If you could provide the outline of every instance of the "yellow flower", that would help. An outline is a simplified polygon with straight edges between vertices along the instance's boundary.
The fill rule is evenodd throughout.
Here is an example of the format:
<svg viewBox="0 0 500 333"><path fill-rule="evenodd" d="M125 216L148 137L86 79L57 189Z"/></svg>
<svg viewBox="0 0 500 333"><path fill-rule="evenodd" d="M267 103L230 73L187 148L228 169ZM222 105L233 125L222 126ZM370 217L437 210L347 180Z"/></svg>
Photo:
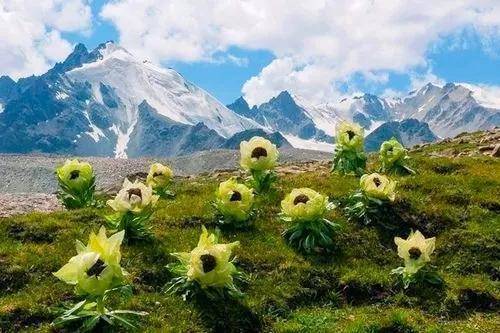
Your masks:
<svg viewBox="0 0 500 333"><path fill-rule="evenodd" d="M159 163L155 163L151 165L150 170L147 176L146 180L146 184L154 189L162 189L166 187L171 182L173 175L172 170L167 166L163 165Z"/></svg>
<svg viewBox="0 0 500 333"><path fill-rule="evenodd" d="M87 190L93 183L94 179L94 175L92 167L89 163L84 162L80 162L76 159L72 160L68 160L61 166L56 169L56 173L58 178L58 181L66 186L70 189L74 191L81 192Z"/></svg>
<svg viewBox="0 0 500 333"><path fill-rule="evenodd" d="M108 200L107 203L111 208L117 212L124 213L128 211L135 213L138 213L142 211L146 208L150 208L156 206L159 196L152 193L152 188L136 180L133 184L126 178L122 188L113 200Z"/></svg>
<svg viewBox="0 0 500 333"><path fill-rule="evenodd" d="M364 131L362 127L357 124L353 123L345 122L338 123L336 127L336 139L337 145L350 149L361 151L363 150L364 138Z"/></svg>
<svg viewBox="0 0 500 333"><path fill-rule="evenodd" d="M298 189L293 189L285 198L281 203L282 213L293 221L310 221L322 218L328 209L328 197L320 194L317 192L309 188L300 188Z"/></svg>
<svg viewBox="0 0 500 333"><path fill-rule="evenodd" d="M230 178L230 179L220 184L216 192L216 205L218 210L224 215L232 218L238 221L244 221L248 218L252 208L254 200L254 196L253 191L243 184L239 184L235 178Z"/></svg>
<svg viewBox="0 0 500 333"><path fill-rule="evenodd" d="M275 145L268 140L261 137L252 137L248 142L243 140L240 144L240 153L241 155L240 164L243 169L251 171L252 170L261 171L273 169L276 165L279 153Z"/></svg>
<svg viewBox="0 0 500 333"><path fill-rule="evenodd" d="M385 168L390 168L394 163L402 161L407 158L407 150L394 138L390 139L392 140L384 141L381 145L379 153L379 158L381 162Z"/></svg>
<svg viewBox="0 0 500 333"><path fill-rule="evenodd" d="M398 248L398 256L405 260L405 270L410 274L414 274L428 262L430 261L430 256L433 252L435 248L435 237L427 239L418 231L414 232L411 232L409 236L406 240L395 236L394 241Z"/></svg>
<svg viewBox="0 0 500 333"><path fill-rule="evenodd" d="M215 234L209 234L203 225L201 235L197 247L193 249L190 253L173 253L179 260L187 266L187 274L188 280L193 280L198 282L202 288L211 287L222 287L231 285L233 282L233 275L236 271L236 268L230 260L233 248L239 245L239 241L227 244L217 244L217 240Z"/></svg>
<svg viewBox="0 0 500 333"><path fill-rule="evenodd" d="M96 296L103 295L105 291L121 284L126 273L120 266L121 255L120 248L124 235L123 231L117 233L108 238L106 236L106 229L102 226L97 236L92 232L87 246L78 241L76 246L78 254L70 259L61 269L54 273L56 277L65 282L72 285L76 285L79 294L87 294Z"/></svg>
<svg viewBox="0 0 500 333"><path fill-rule="evenodd" d="M121 257L120 247L124 237L124 231L117 232L108 238L106 235L106 229L103 225L100 229L98 234L91 232L89 239L88 245L86 246L78 240L76 246L78 254L85 252L94 252L99 254L99 257L107 263L112 264L119 265Z"/></svg>
<svg viewBox="0 0 500 333"><path fill-rule="evenodd" d="M371 175L366 174L361 177L360 181L360 185L362 190L367 196L375 199L384 200L394 201L395 197L395 192L396 182L389 179L386 176L376 173L369 174Z"/></svg>

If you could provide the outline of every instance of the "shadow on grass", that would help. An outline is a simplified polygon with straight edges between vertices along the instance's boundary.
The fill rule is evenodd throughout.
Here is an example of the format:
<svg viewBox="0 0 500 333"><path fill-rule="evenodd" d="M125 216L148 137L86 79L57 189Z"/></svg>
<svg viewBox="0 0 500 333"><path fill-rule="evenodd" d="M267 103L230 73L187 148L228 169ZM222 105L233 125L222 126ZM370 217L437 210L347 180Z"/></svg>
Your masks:
<svg viewBox="0 0 500 333"><path fill-rule="evenodd" d="M239 300L228 297L215 300L204 295L202 294L195 296L192 301L202 316L203 324L209 331L218 332L261 332L263 324L258 315L250 309Z"/></svg>

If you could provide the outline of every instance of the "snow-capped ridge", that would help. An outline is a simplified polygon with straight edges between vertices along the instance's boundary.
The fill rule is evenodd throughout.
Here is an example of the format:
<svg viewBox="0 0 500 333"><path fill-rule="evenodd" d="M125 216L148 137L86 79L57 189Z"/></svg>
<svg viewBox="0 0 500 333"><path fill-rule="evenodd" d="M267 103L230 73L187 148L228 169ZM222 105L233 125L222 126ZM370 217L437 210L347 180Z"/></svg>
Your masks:
<svg viewBox="0 0 500 333"><path fill-rule="evenodd" d="M358 123L365 128L365 133L369 134L383 124L390 121L401 121L412 118L428 124L431 130L439 137L453 136L461 132L488 128L500 125L500 88L459 83L449 83L440 85L429 82L421 87L403 96L391 97L381 97L373 94L356 92L333 103L313 103L297 94L290 94L286 91L282 92L257 108L244 107L245 103L240 102L231 104L239 109L244 108L250 118L263 106L279 101L290 99L298 106L304 116L301 121L312 121L316 129L320 130L330 136L334 136L335 126L339 122L345 120ZM296 133L289 131L290 126L280 128L279 123L272 128L278 130L287 135L294 135L299 138L305 139ZM268 118L265 114L259 119L255 118L262 126L270 126ZM291 110L282 110L282 116L290 117ZM279 117L274 113L273 118Z"/></svg>
<svg viewBox="0 0 500 333"><path fill-rule="evenodd" d="M206 92L187 81L173 69L160 68L152 63L139 60L126 50L112 42L108 42L99 46L96 50L102 56L92 62L86 63L67 72L67 76L71 79L78 82L87 82L91 84L94 98L100 103L104 103L100 90L101 84L112 88L122 106L116 117L122 121L122 126L118 126L120 131L116 155L124 157L123 149L126 149L127 133L130 133L137 120L138 107L144 100L161 115L176 122L194 126L199 123L203 123L209 128L214 130L221 136L226 138L236 133L251 128L258 128L258 124L231 111Z"/></svg>

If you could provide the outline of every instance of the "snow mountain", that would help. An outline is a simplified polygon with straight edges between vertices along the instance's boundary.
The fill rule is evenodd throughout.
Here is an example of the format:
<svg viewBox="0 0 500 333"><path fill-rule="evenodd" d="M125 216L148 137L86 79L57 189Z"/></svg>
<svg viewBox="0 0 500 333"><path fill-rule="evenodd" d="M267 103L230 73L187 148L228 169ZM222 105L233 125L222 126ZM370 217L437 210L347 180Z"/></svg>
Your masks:
<svg viewBox="0 0 500 333"><path fill-rule="evenodd" d="M300 145L304 148L319 149L318 144L329 144L335 134L335 125L342 120L356 122L365 128L365 134L369 135L378 128L382 127L371 139L371 144L380 144L384 133L393 133L409 146L435 140L439 137L451 137L463 132L468 132L500 126L500 96L495 96L475 85L449 83L441 87L429 83L420 89L412 92L402 98L383 98L370 94L354 95L334 103L314 104L299 96L292 95L285 91L262 105L250 107L242 96L227 107L239 114L252 119L264 127L281 133L295 146ZM332 149L331 144L325 148Z"/></svg>
<svg viewBox="0 0 500 333"><path fill-rule="evenodd" d="M0 102L2 106L0 116L0 152L44 152L122 157L151 156L170 156L203 149L218 148L235 134L262 127L254 121L233 112L203 90L187 81L177 71L158 67L146 61L141 61L113 42L106 42L90 52L82 44L78 44L64 62L57 64L45 74L22 79L16 82L7 77L0 78Z"/></svg>
<svg viewBox="0 0 500 333"><path fill-rule="evenodd" d="M500 97L490 90L469 84L449 83L442 87L430 84L401 98L390 99L368 94L354 95L332 103L316 104L285 91L261 105L251 107L242 97L226 107L205 91L186 80L176 70L159 67L135 57L126 50L113 42L107 42L90 51L82 44L76 45L73 52L62 62L57 64L43 75L26 77L15 81L7 76L0 77L0 152L17 153L44 152L86 156L129 157L152 156L167 157L216 148L237 148L239 141L257 134L265 136L280 146L291 145L296 148L332 151L336 124L344 119L360 123L376 142L391 133L400 136L405 143L411 145L440 137L453 136L462 132L489 128L500 125Z"/></svg>
<svg viewBox="0 0 500 333"><path fill-rule="evenodd" d="M406 119L401 121L390 121L383 124L378 127L372 132L367 135L365 139L365 150L370 152L373 151L378 151L381 143L394 137L402 144L407 147L411 147L417 144L432 142L436 141L438 138L430 129L428 124L415 119Z"/></svg>
<svg viewBox="0 0 500 333"><path fill-rule="evenodd" d="M245 117L250 118L268 130L279 132L292 138L302 139L311 142L319 141L332 142L332 137L328 135L314 123L313 119L309 116L305 108L298 103L287 91L283 91L277 96L271 99L266 103L250 108L247 102L241 97L228 107L236 113Z"/></svg>
<svg viewBox="0 0 500 333"><path fill-rule="evenodd" d="M493 107L489 105L485 105L481 99L479 87L471 85L449 83L441 87L429 83L417 91L412 92L406 97L400 101L395 103L393 107L393 112L394 118L399 120L413 118L428 123L432 131L440 137L452 137L457 135L462 132L468 132L487 129L500 125L500 106Z"/></svg>

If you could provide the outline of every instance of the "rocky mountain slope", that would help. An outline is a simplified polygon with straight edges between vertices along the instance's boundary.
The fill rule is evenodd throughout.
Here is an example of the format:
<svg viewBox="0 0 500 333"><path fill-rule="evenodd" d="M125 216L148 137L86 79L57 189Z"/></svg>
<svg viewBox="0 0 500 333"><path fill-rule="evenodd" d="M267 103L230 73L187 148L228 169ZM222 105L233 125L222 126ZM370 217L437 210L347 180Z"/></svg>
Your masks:
<svg viewBox="0 0 500 333"><path fill-rule="evenodd" d="M90 52L80 43L63 63L57 64L44 75L20 80L16 83L4 76L0 81L0 101L2 108L0 115L0 152L51 152L71 154L122 157L147 155L153 153L159 156L169 156L193 151L198 149L217 148L228 138L247 129L260 128L258 124L229 110L206 92L185 80L181 75L173 70L161 68L137 59L125 50L110 41ZM154 134L153 129L160 127L164 130L174 128L180 133L170 133L166 141L164 136ZM157 139L155 147L144 146L144 142L151 142ZM172 141L177 141L178 149L170 147ZM210 140L198 141L209 136ZM191 139L189 132L194 133Z"/></svg>
<svg viewBox="0 0 500 333"><path fill-rule="evenodd" d="M302 139L313 139L317 141L330 142L335 133L335 126L339 121L348 120L361 124L369 134L383 124L388 124L380 130L387 131L388 127L393 127L395 121L399 122L409 119L415 119L420 122L405 122L406 131L417 133L422 129L420 123L428 124L425 135L407 138L405 143L412 144L427 142L439 138L452 137L462 132L493 128L500 125L500 101L500 96L485 96L486 92L477 86L466 84L456 84L450 83L440 87L429 83L417 91L410 92L407 96L400 98L383 98L370 94L356 95L334 103L318 104L311 103L299 96L292 96L287 92L283 92L268 102L258 106L249 107L246 101L241 96L237 101L227 106L239 114L252 119L261 125L269 127L284 134L291 134ZM378 141L373 145L378 145L382 141ZM372 141L378 136L372 136Z"/></svg>
<svg viewBox="0 0 500 333"><path fill-rule="evenodd" d="M433 142L439 138L429 129L429 124L413 119L407 119L402 121L390 121L383 124L370 133L365 139L365 150L370 152L379 150L381 142L389 140L394 137L406 147L411 147L417 144Z"/></svg>
<svg viewBox="0 0 500 333"><path fill-rule="evenodd" d="M451 137L463 132L468 132L491 128L500 125L500 105L483 105L480 96L480 91L478 87L468 85L469 89L464 85L449 83L441 87L429 83L418 91L410 93L407 97L395 103L392 109L395 119L401 119L414 118L426 122L434 133L442 138Z"/></svg>
<svg viewBox="0 0 500 333"><path fill-rule="evenodd" d="M389 99L369 94L355 95L335 102L317 105L285 91L261 105L250 107L242 97L226 107L205 91L189 82L174 70L159 67L137 58L113 42L107 42L90 51L79 43L65 61L57 64L45 74L20 79L16 82L7 76L0 77L0 152L15 153L35 152L113 157L176 156L202 150L236 146L232 138L235 134L239 138L247 137L257 129L280 144L293 146L297 148L332 151L336 124L344 119L362 124L368 134L384 123L409 119L415 119L428 124L431 131L438 137L450 137L462 132L489 128L500 125L500 97L488 95L488 91L472 85L450 83L442 87L429 84L403 98ZM412 137L410 144L426 142L430 135L424 138ZM406 131L418 132L419 126Z"/></svg>
<svg viewBox="0 0 500 333"><path fill-rule="evenodd" d="M307 114L305 108L299 105L291 95L287 91L283 91L277 96L273 98L268 102L264 103L259 106L254 106L250 109L248 103L242 98L240 98L227 107L245 117L250 118L266 128L283 133L296 136L302 139L311 139L321 141L332 141L332 137L328 135L321 129L317 127L311 118Z"/></svg>

